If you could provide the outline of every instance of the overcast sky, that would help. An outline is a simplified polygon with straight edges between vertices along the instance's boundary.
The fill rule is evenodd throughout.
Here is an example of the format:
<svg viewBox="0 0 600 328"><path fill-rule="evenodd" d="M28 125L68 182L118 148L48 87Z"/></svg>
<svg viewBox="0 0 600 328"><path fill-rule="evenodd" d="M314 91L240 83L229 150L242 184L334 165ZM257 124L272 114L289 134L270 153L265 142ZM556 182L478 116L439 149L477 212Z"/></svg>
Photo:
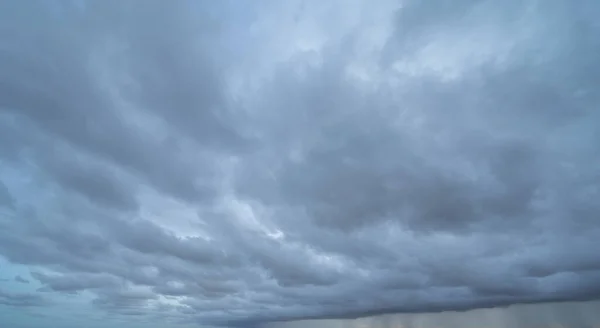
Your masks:
<svg viewBox="0 0 600 328"><path fill-rule="evenodd" d="M9 328L198 327L425 327L600 327L600 244L600 2L593 0L216 0L212 1L114 0L0 0L0 326Z"/></svg>

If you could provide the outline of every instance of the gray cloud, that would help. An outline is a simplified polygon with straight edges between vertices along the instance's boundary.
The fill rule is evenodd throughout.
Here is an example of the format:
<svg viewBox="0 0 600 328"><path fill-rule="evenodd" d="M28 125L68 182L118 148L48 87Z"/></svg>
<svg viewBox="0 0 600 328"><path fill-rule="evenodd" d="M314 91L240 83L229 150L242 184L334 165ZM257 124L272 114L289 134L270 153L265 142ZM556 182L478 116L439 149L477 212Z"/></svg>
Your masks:
<svg viewBox="0 0 600 328"><path fill-rule="evenodd" d="M43 297L37 294L27 293L14 293L2 290L0 290L0 305L15 307L35 307L40 306L47 305L47 303Z"/></svg>
<svg viewBox="0 0 600 328"><path fill-rule="evenodd" d="M2 305L43 305L42 298L78 297L95 311L131 322L157 322L175 325L200 324L250 327L291 320L358 317L383 314L459 311L524 303L595 300L600 296L600 259L596 254L600 234L598 118L598 43L594 1L527 3L516 1L383 1L374 7L362 1L314 3L258 1L247 8L233 2L163 1L110 1L0 2L0 35L6 35L0 46L0 256L29 267L39 291L32 294L0 293Z"/></svg>
<svg viewBox="0 0 600 328"><path fill-rule="evenodd" d="M30 281L26 279L19 275L17 275L16 277L15 275L14 281L21 283L28 284L29 282Z"/></svg>
<svg viewBox="0 0 600 328"><path fill-rule="evenodd" d="M64 292L70 293L90 289L115 287L120 285L120 280L113 276L105 274L98 274L80 273L71 275L53 276L33 271L32 276L47 287L49 289L53 291Z"/></svg>
<svg viewBox="0 0 600 328"><path fill-rule="evenodd" d="M11 208L14 208L14 200L10 192L6 186L5 185L5 184L0 181L0 206Z"/></svg>
<svg viewBox="0 0 600 328"><path fill-rule="evenodd" d="M120 176L115 172L111 172L110 167L106 164L78 162L76 159L65 156L55 160L50 160L45 166L50 174L67 190L73 190L93 202L98 202L100 206L114 207L123 210L135 210L138 205L135 199L135 191L132 185L124 183L125 178Z"/></svg>

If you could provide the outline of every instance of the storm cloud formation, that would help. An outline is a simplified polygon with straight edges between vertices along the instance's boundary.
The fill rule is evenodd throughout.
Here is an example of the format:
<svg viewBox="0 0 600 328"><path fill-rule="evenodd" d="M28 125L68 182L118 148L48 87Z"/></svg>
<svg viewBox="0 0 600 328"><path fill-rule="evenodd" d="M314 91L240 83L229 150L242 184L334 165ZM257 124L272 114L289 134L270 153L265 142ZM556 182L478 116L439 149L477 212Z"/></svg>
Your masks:
<svg viewBox="0 0 600 328"><path fill-rule="evenodd" d="M149 323L167 326L256 326L285 321L477 309L515 304L594 300L600 298L600 71L599 4L594 0L502 1L387 0L273 1L34 1L0 0L0 254L12 265L27 268L28 276L18 275L22 291L0 291L0 303L14 311L70 311L76 302L89 320L112 318L126 324ZM27 327L46 327L46 321Z"/></svg>

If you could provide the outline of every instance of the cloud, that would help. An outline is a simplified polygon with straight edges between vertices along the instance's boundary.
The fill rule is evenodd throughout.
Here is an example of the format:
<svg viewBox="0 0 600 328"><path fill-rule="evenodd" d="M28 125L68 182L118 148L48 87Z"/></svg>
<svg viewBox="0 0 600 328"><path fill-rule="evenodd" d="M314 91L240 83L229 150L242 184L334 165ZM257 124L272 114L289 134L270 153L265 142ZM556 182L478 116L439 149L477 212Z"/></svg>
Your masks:
<svg viewBox="0 0 600 328"><path fill-rule="evenodd" d="M0 290L0 305L14 307L35 307L40 306L47 305L47 303L42 296L36 294L28 293L13 293L2 290Z"/></svg>
<svg viewBox="0 0 600 328"><path fill-rule="evenodd" d="M42 273L34 272L32 276L53 291L66 292L74 292L84 290L99 288L107 288L114 287L119 285L119 280L112 276L104 274L92 274L80 273L76 275L69 275L57 276L47 275Z"/></svg>
<svg viewBox="0 0 600 328"><path fill-rule="evenodd" d="M281 323L273 323L265 326L270 327L284 327L288 328L309 326L322 328L353 327L371 327L376 328L399 327L427 327L443 325L445 327L478 327L483 322L492 327L518 327L549 326L554 325L562 327L592 327L598 320L596 313L599 303L597 301L580 303L576 302L560 303L528 304L523 304L500 308L480 309L464 312L447 312L423 314L392 314L362 318L355 320L334 319L324 320L311 320Z"/></svg>
<svg viewBox="0 0 600 328"><path fill-rule="evenodd" d="M13 208L14 206L14 200L9 191L7 187L0 180L0 205L3 207Z"/></svg>
<svg viewBox="0 0 600 328"><path fill-rule="evenodd" d="M34 293L0 293L1 304L17 306L55 304L71 299L90 306L92 312L132 323L148 322L185 326L198 324L252 327L292 320L359 317L395 313L434 313L534 303L596 300L600 295L600 261L596 255L600 239L598 149L598 43L594 1L527 3L512 1L368 1L288 2L259 1L244 5L235 2L165 1L112 1L6 2L0 3L0 34L9 35L0 44L0 256L30 268Z"/></svg>
<svg viewBox="0 0 600 328"><path fill-rule="evenodd" d="M30 281L26 279L19 275L17 275L16 277L15 275L14 281L21 283L28 284L29 282Z"/></svg>

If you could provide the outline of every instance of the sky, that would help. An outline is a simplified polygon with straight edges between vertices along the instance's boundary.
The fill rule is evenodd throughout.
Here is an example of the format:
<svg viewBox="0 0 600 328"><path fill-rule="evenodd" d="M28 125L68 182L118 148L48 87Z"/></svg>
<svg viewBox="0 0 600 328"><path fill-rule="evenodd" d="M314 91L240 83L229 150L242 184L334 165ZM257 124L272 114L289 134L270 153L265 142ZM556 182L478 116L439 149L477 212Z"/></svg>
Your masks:
<svg viewBox="0 0 600 328"><path fill-rule="evenodd" d="M0 0L0 326L9 328L84 327L396 328L473 327L600 327L600 61L600 2L593 0L255 0L251 1L73 0Z"/></svg>

